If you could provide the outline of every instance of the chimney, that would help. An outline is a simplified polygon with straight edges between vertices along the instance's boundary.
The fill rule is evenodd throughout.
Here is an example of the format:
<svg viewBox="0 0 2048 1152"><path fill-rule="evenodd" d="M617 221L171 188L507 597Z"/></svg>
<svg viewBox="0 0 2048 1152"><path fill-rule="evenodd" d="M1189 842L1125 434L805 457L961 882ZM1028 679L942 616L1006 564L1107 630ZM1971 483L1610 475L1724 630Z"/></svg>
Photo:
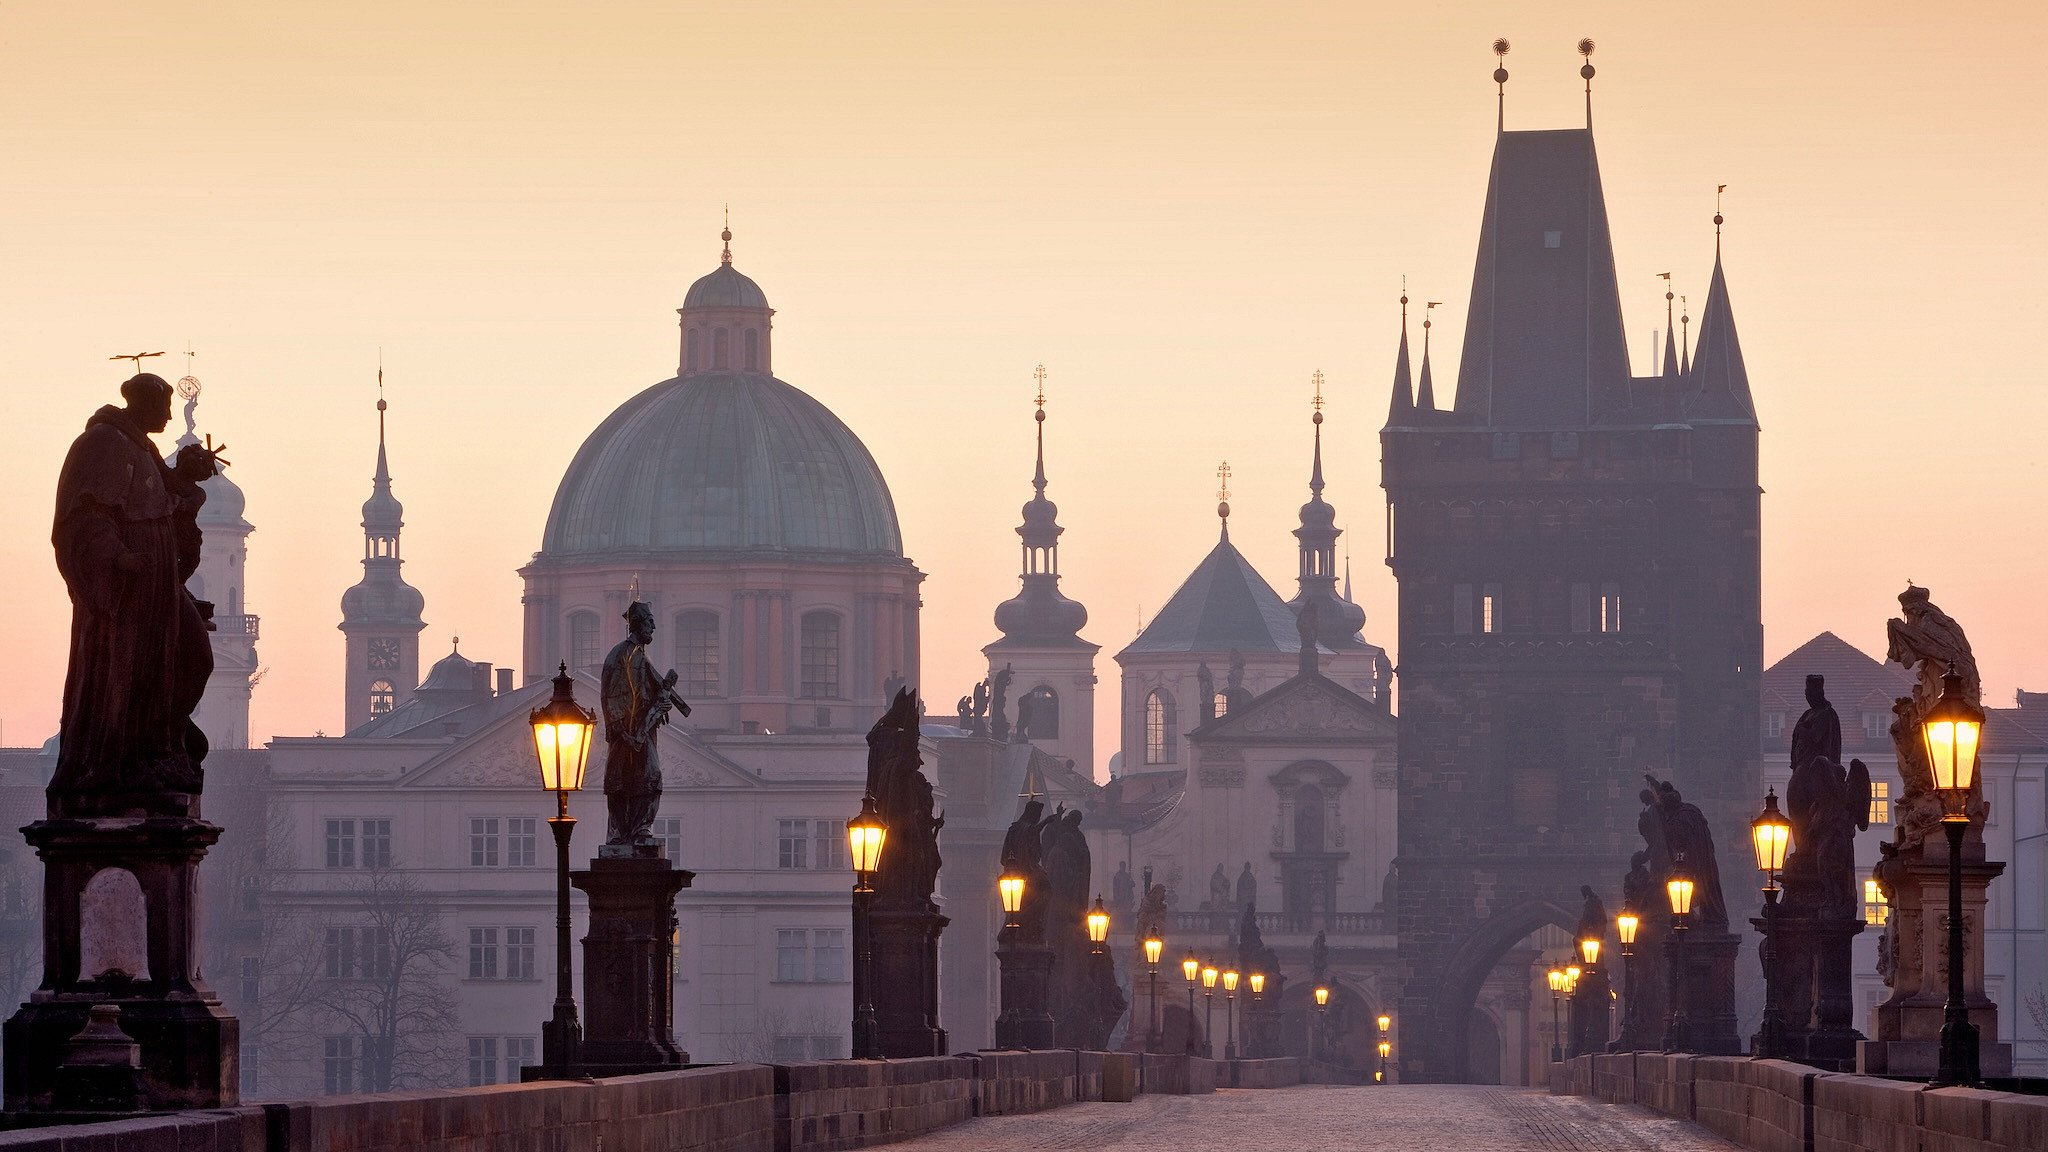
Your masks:
<svg viewBox="0 0 2048 1152"><path fill-rule="evenodd" d="M507 667L501 667L496 670L496 694L502 696L510 694L514 688L515 669Z"/></svg>

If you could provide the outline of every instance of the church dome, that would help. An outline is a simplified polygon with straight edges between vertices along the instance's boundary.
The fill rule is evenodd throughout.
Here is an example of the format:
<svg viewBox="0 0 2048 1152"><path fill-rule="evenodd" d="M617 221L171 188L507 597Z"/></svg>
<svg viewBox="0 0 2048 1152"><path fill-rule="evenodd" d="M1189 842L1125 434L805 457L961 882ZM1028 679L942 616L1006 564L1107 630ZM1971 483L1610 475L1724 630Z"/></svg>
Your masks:
<svg viewBox="0 0 2048 1152"><path fill-rule="evenodd" d="M695 281L688 290L683 306L687 309L732 307L763 309L770 308L764 292L754 280L738 271L729 263L724 263L716 269Z"/></svg>
<svg viewBox="0 0 2048 1152"><path fill-rule="evenodd" d="M345 621L358 623L417 622L424 608L424 595L401 579L387 582L366 580L351 587L344 592L341 605Z"/></svg>
<svg viewBox="0 0 2048 1152"><path fill-rule="evenodd" d="M545 530L541 559L768 549L788 552L902 556L902 545L893 501L879 468L861 441L828 408L797 388L764 373L712 371L673 378L650 387L622 404L585 440L560 483ZM730 287L735 280L759 296L759 288L726 265L696 283L691 298L715 280Z"/></svg>
<svg viewBox="0 0 2048 1152"><path fill-rule="evenodd" d="M435 690L440 689L474 691L487 674L487 666L470 660L460 654L457 648L434 664L426 677L418 687L422 690Z"/></svg>
<svg viewBox="0 0 2048 1152"><path fill-rule="evenodd" d="M235 525L243 520L246 508L246 495L223 471L199 484L207 497L196 516L201 527L219 525Z"/></svg>

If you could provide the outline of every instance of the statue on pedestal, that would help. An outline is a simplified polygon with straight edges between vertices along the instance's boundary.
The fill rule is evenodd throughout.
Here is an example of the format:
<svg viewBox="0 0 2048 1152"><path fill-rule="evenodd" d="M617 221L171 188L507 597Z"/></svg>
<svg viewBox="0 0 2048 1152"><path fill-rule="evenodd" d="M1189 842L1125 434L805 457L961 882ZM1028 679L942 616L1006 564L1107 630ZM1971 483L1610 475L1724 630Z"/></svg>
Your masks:
<svg viewBox="0 0 2048 1152"><path fill-rule="evenodd" d="M601 668L601 695L607 753L603 785L608 807L608 837L599 854L659 856L660 844L650 832L660 804L663 783L655 736L674 710L687 718L691 708L673 691L679 675L673 670L657 675L645 652L656 628L650 605L635 600L623 614L630 634L610 651Z"/></svg>
<svg viewBox="0 0 2048 1152"><path fill-rule="evenodd" d="M1982 707L1981 680L1971 646L1959 624L1931 602L1927 589L1910 585L1899 597L1903 617L1887 621L1887 660L1913 668L1916 677L1910 695L1894 701L1895 719L1890 728L1904 790L1895 807L1896 841L1901 849L1913 847L1926 838L1942 820L1941 801L1933 791L1933 781L1920 731L1920 721L1941 694L1943 677L1952 670L1963 679L1964 698L1974 705ZM1980 826L1988 814L1978 792L1969 809L1972 821Z"/></svg>
<svg viewBox="0 0 2048 1152"><path fill-rule="evenodd" d="M856 940L856 954L865 949L872 958L871 971L857 972L859 980L873 982L854 1003L873 1003L876 1016L876 1043L881 1056L891 1059L941 1055L946 1051L946 1032L939 1026L939 940L950 919L940 913L932 897L942 863L938 840L946 819L935 810L934 789L921 770L919 710L914 690L899 684L888 709L869 731L866 789L888 831L865 928L866 941Z"/></svg>

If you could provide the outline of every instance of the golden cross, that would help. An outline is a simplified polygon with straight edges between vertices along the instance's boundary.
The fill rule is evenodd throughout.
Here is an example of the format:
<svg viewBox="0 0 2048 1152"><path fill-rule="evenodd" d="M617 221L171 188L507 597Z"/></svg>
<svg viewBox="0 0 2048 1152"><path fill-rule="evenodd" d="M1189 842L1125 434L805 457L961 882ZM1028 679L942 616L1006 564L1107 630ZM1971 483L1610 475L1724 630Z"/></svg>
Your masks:
<svg viewBox="0 0 2048 1152"><path fill-rule="evenodd" d="M1229 497L1228 481L1231 475L1231 469L1227 461L1223 461L1219 466L1217 473L1219 480L1218 500L1227 501Z"/></svg>
<svg viewBox="0 0 2048 1152"><path fill-rule="evenodd" d="M1036 368L1034 374L1037 385L1037 394L1035 400L1035 404L1042 409L1045 403L1044 385L1047 375L1045 366L1041 363Z"/></svg>
<svg viewBox="0 0 2048 1152"><path fill-rule="evenodd" d="M1312 381L1314 389L1313 408L1319 412L1324 407L1323 391L1324 379L1324 373L1318 369L1312 373Z"/></svg>
<svg viewBox="0 0 2048 1152"><path fill-rule="evenodd" d="M129 360L133 362L136 370L139 375L142 360L148 358L159 357L165 354L161 351L147 353L118 355L108 357L109 360Z"/></svg>

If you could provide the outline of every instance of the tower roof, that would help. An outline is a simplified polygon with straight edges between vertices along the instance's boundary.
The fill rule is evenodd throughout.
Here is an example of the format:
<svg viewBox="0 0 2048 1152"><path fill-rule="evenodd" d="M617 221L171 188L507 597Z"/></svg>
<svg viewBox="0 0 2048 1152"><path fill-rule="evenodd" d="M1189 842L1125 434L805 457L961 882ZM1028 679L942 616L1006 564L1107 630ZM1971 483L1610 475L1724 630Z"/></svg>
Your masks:
<svg viewBox="0 0 2048 1152"><path fill-rule="evenodd" d="M1032 498L1024 504L1018 533L1024 549L1025 565L1019 594L997 606L993 620L1004 635L986 650L1010 647L1096 647L1076 635L1087 622L1086 607L1062 594L1058 586L1057 543L1064 530L1057 522L1057 506L1045 496L1048 481L1045 467L1044 434L1046 420L1043 365L1037 369L1039 392L1035 402L1036 452Z"/></svg>
<svg viewBox="0 0 2048 1152"><path fill-rule="evenodd" d="M380 396L376 406L378 414L379 438L372 494L362 507L363 527L372 534L389 535L397 533L402 526L403 507L393 494L385 440L385 417L387 402ZM380 369L379 379L380 389L382 385Z"/></svg>
<svg viewBox="0 0 2048 1152"><path fill-rule="evenodd" d="M1702 312L1702 331L1692 363L1690 414L1702 417L1720 416L1754 421L1755 409L1728 294L1717 238L1717 251L1707 299Z"/></svg>
<svg viewBox="0 0 2048 1152"><path fill-rule="evenodd" d="M1294 613L1227 539L1218 542L1138 637L1118 656L1169 652L1198 652L1295 653L1300 644Z"/></svg>
<svg viewBox="0 0 2048 1152"><path fill-rule="evenodd" d="M1591 129L1499 132L1488 186L1454 408L1484 425L1510 427L1580 427L1587 423L1592 397L1627 380L1629 370L1610 232Z"/></svg>
<svg viewBox="0 0 2048 1152"><path fill-rule="evenodd" d="M728 226L720 235L725 244L719 267L695 281L688 290L683 306L685 310L704 308L744 308L771 310L765 294L758 284L735 268L730 245L732 234Z"/></svg>

